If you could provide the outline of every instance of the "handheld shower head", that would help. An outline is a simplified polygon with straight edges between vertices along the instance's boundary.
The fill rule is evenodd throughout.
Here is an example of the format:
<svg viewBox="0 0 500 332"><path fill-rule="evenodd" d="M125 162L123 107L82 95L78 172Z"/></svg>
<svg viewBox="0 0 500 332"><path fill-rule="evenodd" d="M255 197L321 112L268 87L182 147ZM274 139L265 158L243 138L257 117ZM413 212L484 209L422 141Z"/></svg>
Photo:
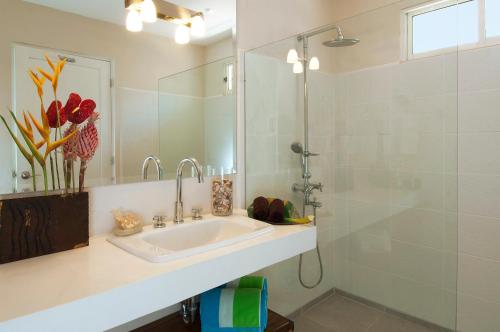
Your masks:
<svg viewBox="0 0 500 332"><path fill-rule="evenodd" d="M295 142L291 144L291 150L295 153L299 154L303 154L303 148L302 144L298 142Z"/></svg>

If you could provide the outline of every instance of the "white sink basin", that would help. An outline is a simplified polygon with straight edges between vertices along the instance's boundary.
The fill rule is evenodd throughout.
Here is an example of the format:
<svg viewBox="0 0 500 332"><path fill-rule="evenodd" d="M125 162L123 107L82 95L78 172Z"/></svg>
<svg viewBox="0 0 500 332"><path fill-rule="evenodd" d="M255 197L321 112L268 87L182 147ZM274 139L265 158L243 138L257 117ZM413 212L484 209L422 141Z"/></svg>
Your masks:
<svg viewBox="0 0 500 332"><path fill-rule="evenodd" d="M186 220L183 224L168 223L165 228L155 229L150 226L145 228L143 232L126 237L118 237L113 235L108 238L108 241L132 254L152 262L165 262L193 255L237 243L263 235L273 230L273 226L256 220L241 216L234 216L227 218L216 217L210 216L205 219L197 221Z"/></svg>

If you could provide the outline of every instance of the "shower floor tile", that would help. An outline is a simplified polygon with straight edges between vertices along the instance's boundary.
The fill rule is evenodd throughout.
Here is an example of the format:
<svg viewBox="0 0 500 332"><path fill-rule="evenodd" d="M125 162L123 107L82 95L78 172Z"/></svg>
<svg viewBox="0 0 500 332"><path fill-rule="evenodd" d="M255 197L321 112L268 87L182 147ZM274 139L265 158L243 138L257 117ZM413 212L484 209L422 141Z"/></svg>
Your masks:
<svg viewBox="0 0 500 332"><path fill-rule="evenodd" d="M333 295L318 303L313 306L294 318L296 332L433 332L442 330L429 327L384 311L379 308L373 307L356 301L341 295Z"/></svg>

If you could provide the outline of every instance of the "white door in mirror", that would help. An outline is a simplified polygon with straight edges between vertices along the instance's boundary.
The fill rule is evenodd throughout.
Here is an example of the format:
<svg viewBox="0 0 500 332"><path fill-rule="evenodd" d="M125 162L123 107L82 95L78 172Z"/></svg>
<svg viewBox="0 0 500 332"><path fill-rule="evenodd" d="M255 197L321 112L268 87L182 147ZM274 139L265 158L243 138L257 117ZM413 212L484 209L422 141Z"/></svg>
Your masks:
<svg viewBox="0 0 500 332"><path fill-rule="evenodd" d="M232 216L227 218L215 217L208 217L199 221L186 221L182 224L177 224L169 223L165 228L155 229L148 227L141 233L126 237L117 237L113 235L108 238L108 241L132 254L152 262L166 262L202 253L211 250L216 249L258 237L273 231L273 226L259 221L242 216Z"/></svg>

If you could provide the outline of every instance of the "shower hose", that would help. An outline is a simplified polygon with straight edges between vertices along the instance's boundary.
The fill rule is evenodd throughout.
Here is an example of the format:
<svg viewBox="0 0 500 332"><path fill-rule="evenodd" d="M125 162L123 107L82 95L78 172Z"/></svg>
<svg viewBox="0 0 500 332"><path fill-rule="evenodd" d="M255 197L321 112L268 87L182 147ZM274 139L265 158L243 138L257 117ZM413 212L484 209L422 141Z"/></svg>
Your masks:
<svg viewBox="0 0 500 332"><path fill-rule="evenodd" d="M298 270L299 277L299 281L302 286L307 289L312 289L319 285L321 282L323 278L323 265L320 250L318 240L316 243L316 250L318 258L320 269L320 275L318 279L314 284L310 285L306 284L303 279L302 276L302 268L303 254L300 254L299 259L299 272ZM317 214L316 210L317 210L316 206L313 206L314 224L316 227ZM305 205L304 207L304 217L305 215Z"/></svg>

